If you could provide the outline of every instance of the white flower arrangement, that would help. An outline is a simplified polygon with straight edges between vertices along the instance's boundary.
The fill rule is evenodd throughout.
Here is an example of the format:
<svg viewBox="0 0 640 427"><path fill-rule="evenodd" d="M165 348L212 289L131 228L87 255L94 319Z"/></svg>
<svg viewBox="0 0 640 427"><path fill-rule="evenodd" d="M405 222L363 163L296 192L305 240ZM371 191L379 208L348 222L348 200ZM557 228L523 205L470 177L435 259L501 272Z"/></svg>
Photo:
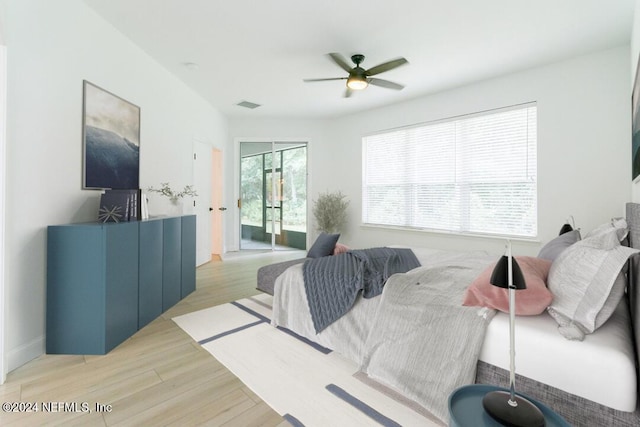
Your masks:
<svg viewBox="0 0 640 427"><path fill-rule="evenodd" d="M172 203L177 203L178 199L188 196L192 197L196 197L198 194L194 189L192 185L185 186L183 190L179 192L173 191L168 183L161 183L159 188L149 187L148 190L150 192L155 192L167 197L170 199Z"/></svg>

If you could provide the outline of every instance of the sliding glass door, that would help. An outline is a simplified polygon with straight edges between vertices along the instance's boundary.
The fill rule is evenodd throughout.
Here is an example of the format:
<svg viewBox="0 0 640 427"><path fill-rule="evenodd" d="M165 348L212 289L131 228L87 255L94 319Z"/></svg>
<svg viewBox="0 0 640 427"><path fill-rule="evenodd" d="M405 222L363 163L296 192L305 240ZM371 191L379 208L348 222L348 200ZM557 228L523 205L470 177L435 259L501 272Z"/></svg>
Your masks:
<svg viewBox="0 0 640 427"><path fill-rule="evenodd" d="M307 143L297 142L240 142L241 161L240 172L240 249L286 249L291 248L306 249L307 175Z"/></svg>

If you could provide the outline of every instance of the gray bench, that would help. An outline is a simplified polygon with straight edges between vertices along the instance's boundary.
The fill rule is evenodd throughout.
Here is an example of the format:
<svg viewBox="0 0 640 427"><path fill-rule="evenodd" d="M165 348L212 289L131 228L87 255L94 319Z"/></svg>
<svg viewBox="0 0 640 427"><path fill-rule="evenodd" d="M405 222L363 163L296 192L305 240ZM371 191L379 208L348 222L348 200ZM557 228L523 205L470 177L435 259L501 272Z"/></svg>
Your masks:
<svg viewBox="0 0 640 427"><path fill-rule="evenodd" d="M278 276L279 276L288 268L293 265L301 263L310 258L301 258L267 265L259 268L257 272L257 289L273 296L275 283Z"/></svg>

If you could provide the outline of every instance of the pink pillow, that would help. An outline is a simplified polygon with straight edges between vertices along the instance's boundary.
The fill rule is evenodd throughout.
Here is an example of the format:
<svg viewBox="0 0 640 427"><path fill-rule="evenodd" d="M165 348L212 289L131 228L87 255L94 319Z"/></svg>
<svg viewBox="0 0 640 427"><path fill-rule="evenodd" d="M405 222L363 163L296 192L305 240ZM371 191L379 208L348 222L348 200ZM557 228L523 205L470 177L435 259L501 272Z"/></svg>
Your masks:
<svg viewBox="0 0 640 427"><path fill-rule="evenodd" d="M336 255L347 252L349 249L348 247L342 244L338 243L336 243L333 253L333 255Z"/></svg>
<svg viewBox="0 0 640 427"><path fill-rule="evenodd" d="M546 284L549 271L552 261L534 257L518 256L516 259L523 273L527 288L523 290L516 290L515 298L516 302L515 314L520 315L539 315L551 304L553 297ZM509 313L509 305L508 290L491 285L490 279L495 263L486 268L470 285L465 292L463 306L483 306Z"/></svg>

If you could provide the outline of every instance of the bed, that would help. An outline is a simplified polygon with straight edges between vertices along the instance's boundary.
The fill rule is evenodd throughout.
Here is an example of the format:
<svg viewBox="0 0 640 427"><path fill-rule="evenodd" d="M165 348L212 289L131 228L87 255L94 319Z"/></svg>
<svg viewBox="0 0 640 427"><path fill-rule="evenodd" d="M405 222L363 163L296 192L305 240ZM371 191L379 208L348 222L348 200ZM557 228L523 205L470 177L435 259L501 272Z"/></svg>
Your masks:
<svg viewBox="0 0 640 427"><path fill-rule="evenodd" d="M447 419L445 402L451 386L472 382L508 386L508 315L502 312L476 307L460 307L461 293L497 256L481 252L458 253L418 248L412 248L422 267L390 277L380 297L359 299L351 310L318 333L312 320L303 281L304 260L282 267L274 283L273 325L289 329L297 334L339 353L359 364L368 381L400 393L418 403L445 423ZM536 316L518 316L516 320L517 355L516 360L516 389L546 403L574 426L606 425L640 426L640 412L637 408L638 396L638 334L640 330L640 307L638 279L640 270L640 256L634 254L625 265L626 292L607 321L581 340L569 340L559 333L558 322L546 311ZM628 203L626 217L629 233L625 242L628 246L640 248L640 204ZM446 350L451 353L440 362L442 367L423 367L437 350L457 340L464 341L464 351ZM441 313L433 307L450 306L457 310L453 316L448 308ZM436 285L435 292L419 284ZM454 323L467 316L467 323ZM438 369L444 373L440 376L433 376ZM432 329L442 330L431 337ZM470 372L464 369L473 360ZM398 353L397 348L406 348L405 353ZM424 404L435 400L435 407Z"/></svg>

